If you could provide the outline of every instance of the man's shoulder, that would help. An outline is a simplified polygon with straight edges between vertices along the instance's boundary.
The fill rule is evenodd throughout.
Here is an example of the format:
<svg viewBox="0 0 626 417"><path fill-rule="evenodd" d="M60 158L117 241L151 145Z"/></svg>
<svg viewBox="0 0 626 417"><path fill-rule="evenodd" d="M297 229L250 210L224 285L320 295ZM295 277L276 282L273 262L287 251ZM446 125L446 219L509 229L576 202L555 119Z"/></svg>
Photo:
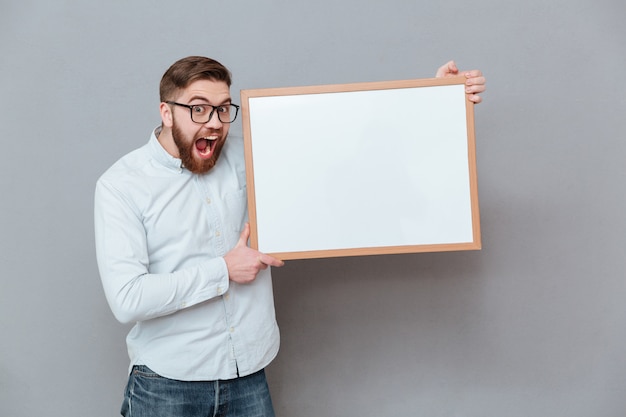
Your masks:
<svg viewBox="0 0 626 417"><path fill-rule="evenodd" d="M120 158L109 168L102 174L98 181L101 182L117 182L127 180L133 177L141 176L145 169L150 163L151 158L147 149L147 145L145 145L128 153Z"/></svg>

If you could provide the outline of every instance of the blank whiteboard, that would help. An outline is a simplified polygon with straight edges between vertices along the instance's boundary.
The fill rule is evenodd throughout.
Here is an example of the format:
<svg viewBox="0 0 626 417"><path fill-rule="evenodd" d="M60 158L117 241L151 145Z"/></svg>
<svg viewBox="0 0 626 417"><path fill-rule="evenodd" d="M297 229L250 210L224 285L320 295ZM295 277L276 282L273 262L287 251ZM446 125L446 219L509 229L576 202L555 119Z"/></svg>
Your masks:
<svg viewBox="0 0 626 417"><path fill-rule="evenodd" d="M473 104L466 97L463 77L286 88L241 90L249 213L251 229L250 246L284 260L326 257L481 249L480 236L474 139Z"/></svg>

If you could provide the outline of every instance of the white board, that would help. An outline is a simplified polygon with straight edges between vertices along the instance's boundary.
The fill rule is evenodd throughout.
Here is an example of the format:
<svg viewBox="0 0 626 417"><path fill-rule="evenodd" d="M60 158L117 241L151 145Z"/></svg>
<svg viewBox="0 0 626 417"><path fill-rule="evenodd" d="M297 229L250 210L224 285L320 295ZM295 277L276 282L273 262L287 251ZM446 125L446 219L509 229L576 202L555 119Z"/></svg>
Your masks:
<svg viewBox="0 0 626 417"><path fill-rule="evenodd" d="M473 124L473 104L466 99L463 78L454 78L256 90L242 90L242 95L252 247L283 259L434 251L480 249Z"/></svg>

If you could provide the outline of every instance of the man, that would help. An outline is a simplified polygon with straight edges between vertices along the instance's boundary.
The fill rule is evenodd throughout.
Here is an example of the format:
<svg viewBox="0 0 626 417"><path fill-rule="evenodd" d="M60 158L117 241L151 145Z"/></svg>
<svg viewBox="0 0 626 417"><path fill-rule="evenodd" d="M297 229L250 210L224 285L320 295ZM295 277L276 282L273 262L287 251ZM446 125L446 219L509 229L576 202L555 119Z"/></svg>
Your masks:
<svg viewBox="0 0 626 417"><path fill-rule="evenodd" d="M242 140L235 138L227 139L230 124L236 119L239 109L230 96L231 75L223 65L206 57L188 57L175 62L163 75L160 86L160 103L161 126L153 131L147 144L120 159L97 181L95 197L95 227L97 259L106 297L116 318L123 323L136 323L126 338L130 360L130 373L121 414L134 417L185 416L274 416L264 369L278 353L279 333L276 323L269 266L280 267L284 262L248 247L249 229L247 222L245 171ZM466 74L469 99L479 103L485 81L480 71L471 71ZM455 75L460 72L452 61L438 69L437 76Z"/></svg>

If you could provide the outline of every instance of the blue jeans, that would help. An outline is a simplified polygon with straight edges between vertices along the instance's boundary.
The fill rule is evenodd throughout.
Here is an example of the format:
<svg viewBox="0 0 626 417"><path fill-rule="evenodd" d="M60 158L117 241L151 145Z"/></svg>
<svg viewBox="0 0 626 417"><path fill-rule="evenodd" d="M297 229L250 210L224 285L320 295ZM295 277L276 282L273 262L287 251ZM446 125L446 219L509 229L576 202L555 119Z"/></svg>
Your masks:
<svg viewBox="0 0 626 417"><path fill-rule="evenodd" d="M264 370L248 376L231 380L219 381L178 381L165 378L155 373L146 366L134 366L129 377L121 412L124 417L261 417L274 417L274 412L265 375Z"/></svg>

